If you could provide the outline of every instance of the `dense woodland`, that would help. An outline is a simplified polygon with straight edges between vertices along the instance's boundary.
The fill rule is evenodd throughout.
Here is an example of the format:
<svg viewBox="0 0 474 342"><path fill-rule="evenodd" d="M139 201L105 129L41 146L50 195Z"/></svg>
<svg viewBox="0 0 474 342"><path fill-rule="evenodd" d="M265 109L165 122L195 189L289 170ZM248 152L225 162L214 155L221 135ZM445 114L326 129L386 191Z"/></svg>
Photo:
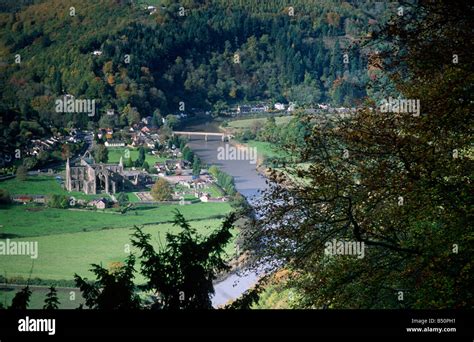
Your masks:
<svg viewBox="0 0 474 342"><path fill-rule="evenodd" d="M472 206L473 202L472 178L474 169L472 141L473 40L463 31L472 29L473 6L466 3L421 2L402 17L392 21L379 33L377 39L385 43L385 48L380 53L380 66L405 98L420 100L422 110L419 116L408 113L383 113L378 109L364 108L349 117L323 124L317 123L317 117L306 115L299 124L306 126L300 142L293 141L286 145L289 156L295 156L302 165L271 170L271 185L258 209L260 219L249 230L248 242L252 245L260 261L270 269L280 269L283 263L287 272L284 288L294 291L293 307L304 308L472 308L474 303ZM365 244L365 257L327 255L326 243L336 241L356 241ZM269 122L263 132L269 131Z"/></svg>
<svg viewBox="0 0 474 342"><path fill-rule="evenodd" d="M358 1L185 1L180 5L171 1L162 1L156 13L150 15L141 2L104 0L103 1L18 1L13 5L3 1L0 16L0 88L2 120L2 146L22 145L30 138L47 134L52 130L76 127L88 128L132 125L145 116L165 116L178 112L181 101L186 112L201 109L224 114L229 106L248 101L293 102L300 106L310 106L319 102L328 102L338 105L354 105L366 94L368 50L359 46L360 39L367 36L384 20L388 5ZM85 114L55 113L54 100L68 93L79 99L95 99L98 112L92 119ZM106 109L115 109L117 114L111 118L105 115ZM100 56L91 54L96 50L103 52Z"/></svg>
<svg viewBox="0 0 474 342"><path fill-rule="evenodd" d="M255 220L243 233L256 261L276 272L283 268L288 276L283 286L294 292L293 308L473 308L472 179L473 162L472 135L473 41L467 32L472 32L473 6L463 1L454 6L443 2L420 1L416 6L408 6L401 16L394 4L352 1L208 1L183 1L186 15L180 16L180 5L164 0L152 16L134 1L64 1L48 0L29 7L2 5L0 58L3 145L24 143L28 139L59 127L116 125L127 127L146 115L164 116L177 112L180 100L189 108L207 109L218 113L239 102L294 101L305 107L321 101L350 107L369 97L356 113L339 121L322 122L316 115L298 115L286 126L278 127L271 118L248 138L271 142L298 161L298 165L280 165L269 174L271 187L256 210ZM142 252L141 272L149 279L146 290L155 289L163 293L159 308L208 308L214 269L223 269L221 247L227 243L231 216L211 242L194 237L183 217L177 215L176 224L184 228L170 250L156 252L148 246L148 237L137 230L133 241ZM91 285L78 276L76 280L92 308L134 308L138 305L131 279L135 260L130 258L126 266L114 273L95 267L96 282ZM65 93L98 100L101 113L91 120L86 116L54 113L52 101ZM381 95L421 100L421 116L404 113L382 113L377 106ZM326 256L324 244L334 239L364 242L367 247L364 258ZM189 287L196 299L181 303L177 282L162 278L163 270L175 270L185 250L201 256L190 268L178 267L181 288ZM238 301L235 307L249 307L265 287L263 282ZM24 307L27 295L20 293L11 307ZM102 115L107 108L114 108L120 114L111 118ZM232 187L231 181L220 175L221 186ZM191 275L199 274L200 286L196 287ZM22 63L14 64L14 54L21 54ZM69 17L69 7L76 6L76 16ZM103 51L102 56L92 56L94 49ZM349 63L343 63L344 52L349 54ZM289 16L289 7L294 7L294 16ZM130 63L124 61L126 54L131 56ZM118 289L119 297L111 295Z"/></svg>

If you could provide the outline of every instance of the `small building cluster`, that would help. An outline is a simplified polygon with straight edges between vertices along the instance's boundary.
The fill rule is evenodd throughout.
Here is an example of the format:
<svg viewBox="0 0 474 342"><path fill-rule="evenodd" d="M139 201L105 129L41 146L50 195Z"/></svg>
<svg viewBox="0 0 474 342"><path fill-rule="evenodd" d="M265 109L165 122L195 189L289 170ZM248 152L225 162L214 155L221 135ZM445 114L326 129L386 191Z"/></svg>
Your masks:
<svg viewBox="0 0 474 342"><path fill-rule="evenodd" d="M263 103L250 105L251 104L243 105L239 105L235 108L229 111L228 115L229 114L236 116L245 115L257 114L262 113L275 113L273 114L291 113L295 111L297 107L296 103L291 102L287 104L277 102L271 107L268 105ZM304 113L311 114L325 112L323 113L337 114L341 114L353 112L357 109L353 108L339 107L334 107L329 104L320 103L313 106L305 106L300 108Z"/></svg>
<svg viewBox="0 0 474 342"><path fill-rule="evenodd" d="M75 129L71 129L69 134L64 136L59 134L55 136L51 137L47 137L39 139L32 139L29 144L26 148L26 154L32 156L37 156L43 151L50 152L55 150L59 148L63 144L73 144L82 142L84 140L86 133Z"/></svg>

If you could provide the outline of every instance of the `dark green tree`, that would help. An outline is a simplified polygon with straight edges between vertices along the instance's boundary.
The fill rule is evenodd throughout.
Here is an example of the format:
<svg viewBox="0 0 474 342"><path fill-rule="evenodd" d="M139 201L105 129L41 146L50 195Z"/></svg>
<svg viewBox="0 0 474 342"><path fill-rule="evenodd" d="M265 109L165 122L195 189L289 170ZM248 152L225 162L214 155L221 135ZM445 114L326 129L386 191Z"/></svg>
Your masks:
<svg viewBox="0 0 474 342"><path fill-rule="evenodd" d="M142 146L141 146L138 151L139 153L137 160L135 162L135 166L139 167L143 167L142 166L145 161L146 157L145 152L145 148Z"/></svg>
<svg viewBox="0 0 474 342"><path fill-rule="evenodd" d="M97 264L93 264L91 271L96 275L96 280L92 282L88 282L87 278L83 278L76 274L74 276L76 284L79 288L85 300L85 304L89 309L112 310L131 310L140 308L140 299L137 295L135 285L133 281L134 277L134 273L135 257L131 254L126 260L124 265L114 270L108 270Z"/></svg>
<svg viewBox="0 0 474 342"><path fill-rule="evenodd" d="M16 172L16 176L18 180L23 181L27 180L27 168L25 166L21 165L17 168Z"/></svg>
<svg viewBox="0 0 474 342"><path fill-rule="evenodd" d="M25 310L28 308L32 292L31 291L29 287L29 286L24 287L21 291L17 292L13 299L9 309L14 310Z"/></svg>
<svg viewBox="0 0 474 342"><path fill-rule="evenodd" d="M0 189L0 205L4 204L10 204L11 202L11 197L9 191L5 189Z"/></svg>
<svg viewBox="0 0 474 342"><path fill-rule="evenodd" d="M192 164L193 171L193 175L195 176L199 176L201 172L201 169L202 167L200 158L195 155L194 154L193 166Z"/></svg>
<svg viewBox="0 0 474 342"><path fill-rule="evenodd" d="M153 112L152 121L152 126L153 128L157 128L161 127L163 123L162 121L162 117L159 109L157 109Z"/></svg>
<svg viewBox="0 0 474 342"><path fill-rule="evenodd" d="M108 160L108 150L106 146L104 144L96 143L92 151L92 154L94 158L95 162L100 163L106 163Z"/></svg>
<svg viewBox="0 0 474 342"><path fill-rule="evenodd" d="M194 160L194 154L190 148L186 146L182 151L182 155L183 159L189 162L193 162Z"/></svg>
<svg viewBox="0 0 474 342"><path fill-rule="evenodd" d="M120 192L117 196L117 202L118 202L120 206L126 206L129 202L128 195L126 193L122 192Z"/></svg>
<svg viewBox="0 0 474 342"><path fill-rule="evenodd" d="M404 16L394 18L369 44L380 47L381 53L370 61L389 77L394 86L386 89L388 96L419 102L418 110L386 111L380 106L381 98L373 98L366 107L347 117L321 122L316 115L307 115L305 126L311 127L302 145L295 145L287 151L305 165L271 171L272 184L259 207L259 221L253 236L249 238L265 263L270 259L287 261L285 267L292 274L287 285L298 292L298 308L471 308L474 298L472 290L473 278L472 210L473 190L471 179L474 166L472 155L472 104L473 64L472 53L474 41L465 32L465 27L472 27L473 6L464 2L453 4L426 1L405 7ZM360 255L333 255L335 241L363 244ZM445 51L456 51L456 56Z"/></svg>
<svg viewBox="0 0 474 342"><path fill-rule="evenodd" d="M124 165L126 167L133 167L134 163L130 155L128 158L128 159L125 160Z"/></svg>
<svg viewBox="0 0 474 342"><path fill-rule="evenodd" d="M57 294L56 288L53 286L52 286L48 289L51 290L47 293L44 306L43 305L43 309L48 310L54 310L58 309L60 304Z"/></svg>
<svg viewBox="0 0 474 342"><path fill-rule="evenodd" d="M154 304L153 308L172 309L212 309L211 296L214 292L213 281L218 273L229 269L224 257L224 248L232 237L231 231L236 216L231 213L224 221L221 227L206 237L201 236L189 224L180 212L176 210L174 225L183 229L180 233L173 235L166 233L166 245L156 252L150 242L151 235L143 232L140 228L136 227L132 237L132 244L140 250L141 256L141 272L147 280L144 290L153 291L159 296L159 301Z"/></svg>

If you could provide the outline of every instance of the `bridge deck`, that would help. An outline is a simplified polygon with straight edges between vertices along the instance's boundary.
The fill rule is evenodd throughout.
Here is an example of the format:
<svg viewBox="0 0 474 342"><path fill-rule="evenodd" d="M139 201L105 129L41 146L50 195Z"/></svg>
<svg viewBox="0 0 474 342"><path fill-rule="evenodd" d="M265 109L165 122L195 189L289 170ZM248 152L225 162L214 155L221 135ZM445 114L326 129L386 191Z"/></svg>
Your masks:
<svg viewBox="0 0 474 342"><path fill-rule="evenodd" d="M184 135L201 135L206 136L204 135L215 136L226 136L226 134L225 133L211 132L196 132L178 131L174 131L173 134Z"/></svg>

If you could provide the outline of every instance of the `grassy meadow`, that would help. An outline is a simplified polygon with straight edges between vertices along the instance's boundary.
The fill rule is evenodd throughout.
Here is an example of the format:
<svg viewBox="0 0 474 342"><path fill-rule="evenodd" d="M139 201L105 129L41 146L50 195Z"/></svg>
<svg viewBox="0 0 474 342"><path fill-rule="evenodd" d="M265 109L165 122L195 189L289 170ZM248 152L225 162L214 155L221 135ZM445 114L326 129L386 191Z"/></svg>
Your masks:
<svg viewBox="0 0 474 342"><path fill-rule="evenodd" d="M74 272L91 278L92 274L89 270L92 263L101 264L105 267L109 267L114 263L124 261L128 254L128 247L132 253L137 251L130 244L130 235L133 231L131 227L91 231L55 234L14 239L16 241L38 241L38 259L33 259L29 256L0 256L0 273L7 278L14 277L22 277L26 279L31 275L32 278L50 279L54 280L73 279ZM152 242L155 247L166 244L166 233L177 233L182 230L170 223L150 225L143 227L144 232L152 234ZM222 219L208 219L200 221L191 221L190 223L200 234L209 235L213 230L221 225ZM227 247L226 252L231 256L234 252L234 248L231 242ZM137 281L144 280L138 277Z"/></svg>
<svg viewBox="0 0 474 342"><path fill-rule="evenodd" d="M138 160L139 152L137 148L119 147L109 147L108 150L108 163L119 163L121 156L125 163L127 153L126 151L127 149L132 161ZM149 154L150 153L145 153L145 159L150 166L154 165L157 162L162 162L166 160L166 158L153 155Z"/></svg>
<svg viewBox="0 0 474 342"><path fill-rule="evenodd" d="M57 194L71 196L75 197L77 199L86 199L88 200L101 197L108 197L107 195L103 194L88 195L81 192L68 192L61 187L60 181L54 178L59 175L40 175L36 176L28 176L26 181L22 181L15 178L0 182L0 189L5 189L12 195L26 194L31 195L48 195ZM64 174L61 174L62 179L64 182Z"/></svg>
<svg viewBox="0 0 474 342"><path fill-rule="evenodd" d="M243 119L233 120L228 122L228 128L234 129L236 131L244 130L250 128L258 122L262 125L264 125L267 120L266 116L265 118L257 118ZM289 115L285 115L287 116L275 116L275 121L277 125L281 125L289 123L290 121L293 117Z"/></svg>
<svg viewBox="0 0 474 342"><path fill-rule="evenodd" d="M232 209L228 202L206 203L201 202L189 205L167 204L156 206L139 206L122 214L112 209L98 210L74 209L59 209L36 205L14 205L7 207L0 207L0 224L4 226L0 228L0 234L9 236L20 237L38 236L68 233L83 232L131 227L135 225L145 225L171 222L174 217L174 212L177 208L188 220L202 220L208 218L217 218L222 217Z"/></svg>

